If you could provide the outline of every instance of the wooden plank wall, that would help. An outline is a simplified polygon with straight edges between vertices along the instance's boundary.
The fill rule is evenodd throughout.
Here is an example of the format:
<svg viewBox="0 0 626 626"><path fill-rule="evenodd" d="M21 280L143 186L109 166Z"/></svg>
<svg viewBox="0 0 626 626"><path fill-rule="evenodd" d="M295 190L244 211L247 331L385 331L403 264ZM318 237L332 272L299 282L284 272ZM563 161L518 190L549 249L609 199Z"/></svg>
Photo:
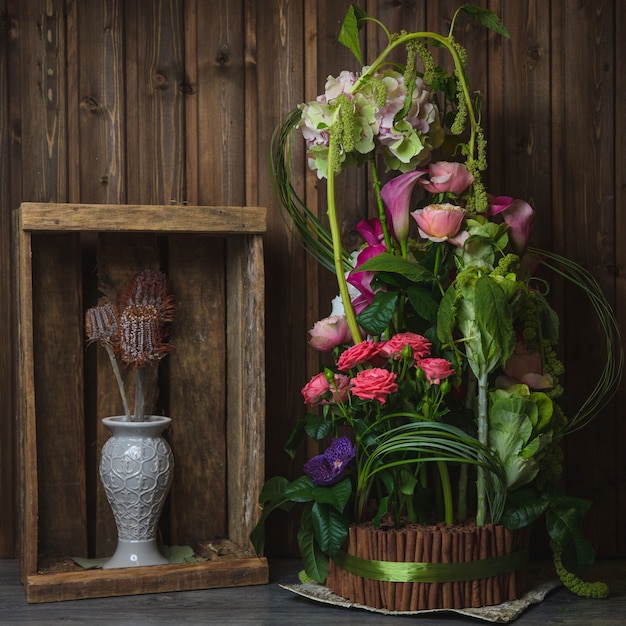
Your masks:
<svg viewBox="0 0 626 626"><path fill-rule="evenodd" d="M281 449L290 427L303 412L299 390L316 368L317 357L306 345L306 330L328 311L334 281L306 258L276 211L268 171L268 147L273 130L281 116L298 103L316 97L327 75L358 67L336 40L340 22L350 1L272 0L168 0L137 2L118 0L0 0L0 463L0 556L13 556L17 539L15 469L15 333L12 213L22 201L259 205L268 207L268 231L265 239L267 368L267 475L298 473L302 458L291 464ZM534 243L571 256L591 271L613 302L624 334L626 310L626 225L623 217L626 189L626 121L623 107L626 11L621 0L563 0L531 1L479 0L501 16L512 37L506 41L463 19L457 37L467 46L472 64L471 79L486 99L484 117L489 143L491 191L528 199L538 211ZM587 525L600 555L626 557L626 538L621 530L626 508L626 462L619 449L626 436L623 414L625 387L594 425L568 441L566 479L569 492L595 500ZM556 296L564 315L565 353L571 404L576 406L601 363L595 326L577 293L559 288ZM408 2L361 0L360 4L394 30L423 28L445 30L460 0L415 0ZM352 225L369 211L364 177L353 173L339 177L347 241L356 241ZM294 553L293 521L277 520L268 551L276 555ZM296 184L323 216L316 180L302 169L296 172ZM220 263L224 250L208 248L177 253L176 276L185 273L185 254L205 255L207 264ZM202 294L219 299L225 289L208 275L194 277ZM68 261L76 244L71 235L57 245ZM366 36L371 59L380 37L372 28ZM104 237L97 245L123 248L123 241ZM120 269L99 268L102 274ZM208 519L207 525L227 523Z"/></svg>

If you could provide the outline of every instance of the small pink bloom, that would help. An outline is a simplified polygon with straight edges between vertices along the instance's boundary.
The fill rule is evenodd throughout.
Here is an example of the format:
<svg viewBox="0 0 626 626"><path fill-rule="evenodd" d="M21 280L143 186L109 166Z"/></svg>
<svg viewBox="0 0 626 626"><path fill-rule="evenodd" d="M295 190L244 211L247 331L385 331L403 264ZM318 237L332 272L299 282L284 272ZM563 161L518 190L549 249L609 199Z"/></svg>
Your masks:
<svg viewBox="0 0 626 626"><path fill-rule="evenodd" d="M426 356L430 353L431 343L424 337L415 333L406 332L404 333L398 333L385 342L381 344L380 353L388 358L392 358L397 359L401 358L404 347L408 345L411 347L413 359L417 360Z"/></svg>
<svg viewBox="0 0 626 626"><path fill-rule="evenodd" d="M360 292L361 296L353 301L353 307L357 314L367 307L372 301L375 294L371 287L371 283L376 273L373 271L351 271L347 278L347 282L354 287ZM355 270L366 261L386 251L385 245L368 245L359 252L355 266Z"/></svg>
<svg viewBox="0 0 626 626"><path fill-rule="evenodd" d="M352 388L351 389L352 394L362 399L369 400L376 400L382 404L385 403L388 395L397 391L399 386L396 383L396 374L383 368L373 368L358 372L356 376L351 379Z"/></svg>
<svg viewBox="0 0 626 626"><path fill-rule="evenodd" d="M342 371L347 371L357 365L369 362L371 359L375 359L379 354L379 344L371 340L366 340L347 348L340 356L337 362L337 368Z"/></svg>
<svg viewBox="0 0 626 626"><path fill-rule="evenodd" d="M440 384L441 381L453 375L456 371L451 367L451 363L445 359L441 358L427 358L422 360L418 363L418 367L425 373L426 378L430 384Z"/></svg>
<svg viewBox="0 0 626 626"><path fill-rule="evenodd" d="M530 351L522 341L518 341L514 351L507 361L503 369L506 376L514 380L511 382L520 382L527 385L530 389L539 390L548 389L553 386L552 376L543 373L543 365L540 353L536 351ZM501 386L504 382L506 387L510 381L499 381Z"/></svg>
<svg viewBox="0 0 626 626"><path fill-rule="evenodd" d="M302 389L302 396L303 394L305 404L310 406L318 404L321 402L324 396L330 389L330 384L323 372L321 372L313 377Z"/></svg>
<svg viewBox="0 0 626 626"><path fill-rule="evenodd" d="M351 343L352 339L345 315L339 316L331 316L318 321L309 332L311 336L310 345L321 352L328 351L341 344Z"/></svg>
<svg viewBox="0 0 626 626"><path fill-rule="evenodd" d="M420 180L419 182L425 189L431 193L452 193L458 196L465 191L474 180L473 176L467 169L463 163L439 161L430 164L429 168L430 176L429 180Z"/></svg>
<svg viewBox="0 0 626 626"><path fill-rule="evenodd" d="M334 376L333 381L330 385L330 391L332 396L332 400L322 400L322 404L334 404L340 402L342 403L347 401L350 384L350 378L345 375L336 373Z"/></svg>
<svg viewBox="0 0 626 626"><path fill-rule="evenodd" d="M415 211L411 214L417 222L421 236L435 242L440 242L455 237L459 231L461 227L465 213L465 210L461 207L446 203L440 204L430 205Z"/></svg>

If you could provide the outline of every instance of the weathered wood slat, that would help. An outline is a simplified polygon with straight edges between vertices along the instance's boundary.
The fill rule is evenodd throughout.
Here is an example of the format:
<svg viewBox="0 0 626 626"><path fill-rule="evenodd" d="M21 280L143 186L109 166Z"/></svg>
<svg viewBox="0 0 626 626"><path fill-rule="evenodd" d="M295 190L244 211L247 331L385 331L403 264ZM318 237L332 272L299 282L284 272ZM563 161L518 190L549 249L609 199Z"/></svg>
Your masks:
<svg viewBox="0 0 626 626"><path fill-rule="evenodd" d="M226 315L237 317L237 313L226 310L226 262L224 241L213 237L198 237L170 236L168 240L169 256L168 273L177 305L176 318L172 328L173 351L168 358L170 391L169 414L173 420L170 432L170 441L174 450L180 452L175 459L174 483L171 496L171 507L175 514L171 516L171 536L173 544L194 545L205 538L228 536L227 519L229 504L226 489L227 474L237 463L226 454L226 400L233 389L227 389L226 354L230 349ZM190 501L195 502L193 507L187 506ZM237 413L233 419L241 419Z"/></svg>
<svg viewBox="0 0 626 626"><path fill-rule="evenodd" d="M28 591L28 601L32 603L52 602L82 598L92 598L215 588L222 587L234 587L268 583L267 561L263 558L244 558L232 559L224 558L209 562L132 568L132 581L127 569L93 570L86 570L29 575L25 581Z"/></svg>
<svg viewBox="0 0 626 626"><path fill-rule="evenodd" d="M23 203L21 213L21 228L30 231L64 231L105 232L109 231L150 232L196 232L228 234L264 232L266 210L262 207L217 207L118 205L68 204L51 209L43 203Z"/></svg>

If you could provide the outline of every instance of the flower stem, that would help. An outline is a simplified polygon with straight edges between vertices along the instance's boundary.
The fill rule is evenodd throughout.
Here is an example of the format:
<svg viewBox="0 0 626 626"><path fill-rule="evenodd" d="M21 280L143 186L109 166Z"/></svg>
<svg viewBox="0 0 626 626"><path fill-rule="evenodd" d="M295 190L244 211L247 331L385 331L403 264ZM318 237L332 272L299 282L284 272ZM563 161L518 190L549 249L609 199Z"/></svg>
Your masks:
<svg viewBox="0 0 626 626"><path fill-rule="evenodd" d="M333 256L336 276L340 294L344 308L347 324L355 344L360 343L362 339L354 310L352 305L344 270L341 239L337 216L335 196L335 174L333 166L333 155L336 149L336 142L332 134L329 143L327 185L327 212L332 239L333 247Z"/></svg>
<svg viewBox="0 0 626 626"><path fill-rule="evenodd" d="M446 524L451 525L453 522L453 512L452 493L450 479L448 469L446 463L443 461L437 461L441 484L443 497L445 514L444 519Z"/></svg>
<svg viewBox="0 0 626 626"><path fill-rule="evenodd" d="M479 442L486 446L488 445L488 425L487 402L487 373L481 373L478 379L478 415L477 419L478 435ZM485 470L482 466L477 466L477 509L476 524L479 526L484 525L486 520L486 501Z"/></svg>
<svg viewBox="0 0 626 626"><path fill-rule="evenodd" d="M135 389L135 410L133 420L137 422L144 421L145 417L145 368L141 367L137 367L135 380L136 384Z"/></svg>
<svg viewBox="0 0 626 626"><path fill-rule="evenodd" d="M126 421L131 421L131 415L129 406L126 397L124 383L119 368L113 349L108 343L102 343L109 357L115 377L117 382L125 413Z"/></svg>

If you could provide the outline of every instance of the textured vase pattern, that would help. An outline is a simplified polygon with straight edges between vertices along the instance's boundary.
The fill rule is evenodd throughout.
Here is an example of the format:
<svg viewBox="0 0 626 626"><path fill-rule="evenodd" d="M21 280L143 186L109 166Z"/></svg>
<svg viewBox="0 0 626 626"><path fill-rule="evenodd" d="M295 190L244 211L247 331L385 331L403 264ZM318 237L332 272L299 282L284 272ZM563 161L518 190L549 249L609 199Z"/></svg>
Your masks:
<svg viewBox="0 0 626 626"><path fill-rule="evenodd" d="M173 478L173 457L169 444L160 435L170 422L170 418L151 417L149 422L124 422L117 418L105 418L104 422L114 435L103 446L100 467L100 474L105 492L116 522L119 539L129 541L143 541L155 539L159 518Z"/></svg>

